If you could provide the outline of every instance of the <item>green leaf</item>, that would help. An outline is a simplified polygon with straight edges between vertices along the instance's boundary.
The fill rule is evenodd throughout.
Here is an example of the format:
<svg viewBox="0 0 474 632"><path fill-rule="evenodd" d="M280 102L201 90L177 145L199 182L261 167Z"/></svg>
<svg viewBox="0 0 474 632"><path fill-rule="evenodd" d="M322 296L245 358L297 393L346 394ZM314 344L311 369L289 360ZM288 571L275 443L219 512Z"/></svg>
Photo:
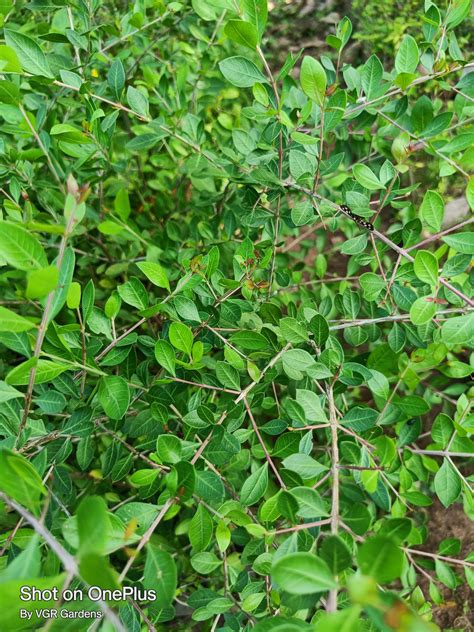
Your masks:
<svg viewBox="0 0 474 632"><path fill-rule="evenodd" d="M12 399L21 398L25 395L19 391L3 381L0 381L0 404Z"/></svg>
<svg viewBox="0 0 474 632"><path fill-rule="evenodd" d="M361 615L361 606L353 606L340 611L332 613L324 613L318 620L318 626L325 632L366 632L366 627L364 618ZM368 591L368 597L371 598L372 593ZM358 583L358 578L354 580ZM427 630L423 630L423 632L427 632Z"/></svg>
<svg viewBox="0 0 474 632"><path fill-rule="evenodd" d="M280 589L295 595L308 595L337 588L337 584L327 564L319 557L311 553L298 552L281 557L273 564L271 572L272 582L276 583Z"/></svg>
<svg viewBox="0 0 474 632"><path fill-rule="evenodd" d="M31 358L11 370L6 376L5 380L8 384L15 385L27 385L29 382L31 369L36 365L35 384L40 384L51 381L64 372L71 369L70 365L63 363L41 359Z"/></svg>
<svg viewBox="0 0 474 632"><path fill-rule="evenodd" d="M86 553L79 559L79 572L82 579L85 582L108 589L113 590L119 589L119 586L116 574L111 566L103 556L100 556L94 553Z"/></svg>
<svg viewBox="0 0 474 632"><path fill-rule="evenodd" d="M252 23L256 28L260 39L261 39L266 27L268 11L267 0L243 0L243 8L244 14L248 21Z"/></svg>
<svg viewBox="0 0 474 632"><path fill-rule="evenodd" d="M308 487L295 487L290 490L291 495L297 499L298 505L297 515L304 519L315 519L329 515L326 504L316 490Z"/></svg>
<svg viewBox="0 0 474 632"><path fill-rule="evenodd" d="M277 616L274 616L270 619L266 618L258 622L253 629L254 632L314 632L314 626L311 625L305 622L300 619Z"/></svg>
<svg viewBox="0 0 474 632"><path fill-rule="evenodd" d="M321 314L316 314L311 320L309 324L309 329L313 335L314 343L321 349L329 337L329 326L325 318Z"/></svg>
<svg viewBox="0 0 474 632"><path fill-rule="evenodd" d="M307 454L296 453L289 456L282 461L285 468L295 472L304 480L308 480L316 478L322 473L327 471L328 467L320 463Z"/></svg>
<svg viewBox="0 0 474 632"><path fill-rule="evenodd" d="M121 188L117 193L114 200L114 209L116 213L123 221L127 220L131 212L131 208L130 204L129 195L127 189Z"/></svg>
<svg viewBox="0 0 474 632"><path fill-rule="evenodd" d="M373 427L376 423L378 416L377 411L369 407L355 406L346 413L341 421L344 425L348 424L353 431L357 432L363 432Z"/></svg>
<svg viewBox="0 0 474 632"><path fill-rule="evenodd" d="M441 230L442 223L444 215L444 201L440 194L432 190L428 190L425 194L420 209L420 218L429 228L436 232Z"/></svg>
<svg viewBox="0 0 474 632"><path fill-rule="evenodd" d="M73 248L68 247L65 251L59 274L57 285L57 288L54 293L50 312L48 322L52 321L64 306L72 280L75 267L75 256Z"/></svg>
<svg viewBox="0 0 474 632"><path fill-rule="evenodd" d="M219 65L220 70L224 77L233 85L244 88L247 87L251 87L257 83L266 83L267 81L265 77L255 64L247 58L239 56L230 57L220 62Z"/></svg>
<svg viewBox="0 0 474 632"><path fill-rule="evenodd" d="M352 556L351 552L344 541L339 537L335 535L330 535L325 537L319 549L319 555L326 563L334 575L338 575L339 573L352 565Z"/></svg>
<svg viewBox="0 0 474 632"><path fill-rule="evenodd" d="M13 311L2 306L0 306L0 331L11 332L17 333L30 330L31 328L35 327L34 323L23 317L17 314Z"/></svg>
<svg viewBox="0 0 474 632"><path fill-rule="evenodd" d="M206 276L211 277L217 270L219 266L220 256L220 252L218 246L213 246L209 251L206 258L207 259L206 270Z"/></svg>
<svg viewBox="0 0 474 632"><path fill-rule="evenodd" d="M299 344L307 341L309 337L305 327L294 318L287 317L280 320L280 327L281 333L285 340L294 344Z"/></svg>
<svg viewBox="0 0 474 632"><path fill-rule="evenodd" d="M367 99L371 99L379 95L383 74L383 68L382 64L376 55L372 55L363 66L361 80L363 89Z"/></svg>
<svg viewBox="0 0 474 632"><path fill-rule="evenodd" d="M145 288L139 279L135 277L131 277L126 283L117 287L118 294L124 302L135 307L140 310L144 310L148 305L148 295Z"/></svg>
<svg viewBox="0 0 474 632"><path fill-rule="evenodd" d="M189 531L188 533L190 542L195 553L196 552L200 552L207 548L211 541L213 532L213 522L209 513L202 505L198 505L197 509L189 524Z"/></svg>
<svg viewBox="0 0 474 632"><path fill-rule="evenodd" d="M411 492L404 492L403 497L411 504L417 506L427 507L433 504L433 499L419 491L413 491Z"/></svg>
<svg viewBox="0 0 474 632"><path fill-rule="evenodd" d="M447 235L441 238L446 243L452 248L461 253L472 255L474 254L474 232L463 232L452 235Z"/></svg>
<svg viewBox="0 0 474 632"><path fill-rule="evenodd" d="M464 272L471 259L470 255L457 254L452 255L454 256L450 256L444 265L441 273L443 277L453 277Z"/></svg>
<svg viewBox="0 0 474 632"><path fill-rule="evenodd" d="M0 573L0 585L3 585L7 582L18 579L27 580L35 579L40 576L41 568L41 551L39 541L39 537L35 534L29 541L25 549L18 554Z"/></svg>
<svg viewBox="0 0 474 632"><path fill-rule="evenodd" d="M47 267L32 271L28 273L28 277L26 293L27 298L32 299L36 299L45 297L51 292L55 290L58 284L59 276L59 269L53 265Z"/></svg>
<svg viewBox="0 0 474 632"><path fill-rule="evenodd" d="M473 313L462 316L450 318L443 323L441 331L441 337L443 341L448 344L462 344L472 342L474 339L474 315Z"/></svg>
<svg viewBox="0 0 474 632"><path fill-rule="evenodd" d="M379 479L379 475L378 471L365 470L360 473L360 478L363 488L370 494L374 495L377 491Z"/></svg>
<svg viewBox="0 0 474 632"><path fill-rule="evenodd" d="M472 179L471 177L466 188L466 198L471 209L472 210L474 211L474 176Z"/></svg>
<svg viewBox="0 0 474 632"><path fill-rule="evenodd" d="M174 306L180 317L184 319L189 320L200 323L201 319L198 310L194 301L183 296L177 296L173 302Z"/></svg>
<svg viewBox="0 0 474 632"><path fill-rule="evenodd" d="M289 163L290 173L296 181L303 176L313 176L316 170L317 163L314 157L299 150L290 150L289 155Z"/></svg>
<svg viewBox="0 0 474 632"><path fill-rule="evenodd" d="M224 31L227 37L241 45L245 46L251 49L255 49L259 41L259 36L255 26L242 20L231 19L226 25Z"/></svg>
<svg viewBox="0 0 474 632"><path fill-rule="evenodd" d="M383 189L384 185L380 181L378 178L367 165L361 164L357 164L353 166L353 172L354 176L359 183L365 188L371 191L376 190Z"/></svg>
<svg viewBox="0 0 474 632"><path fill-rule="evenodd" d="M395 67L398 73L415 73L419 62L419 50L416 41L409 35L405 35L403 38L395 58Z"/></svg>
<svg viewBox="0 0 474 632"><path fill-rule="evenodd" d="M169 329L169 338L173 346L177 349L186 353L191 356L192 352L193 340L194 340L192 330L188 326L183 323L177 322L173 322Z"/></svg>
<svg viewBox="0 0 474 632"><path fill-rule="evenodd" d="M314 213L313 208L310 202L306 200L296 204L291 210L291 218L295 226L300 226L308 224L314 217Z"/></svg>
<svg viewBox="0 0 474 632"><path fill-rule="evenodd" d="M0 102L10 105L18 105L21 100L21 94L19 89L17 85L10 81L6 80L0 80Z"/></svg>
<svg viewBox="0 0 474 632"><path fill-rule="evenodd" d="M67 295L66 302L69 309L75 310L79 308L81 299L81 285L77 282L72 282L68 290Z"/></svg>
<svg viewBox="0 0 474 632"><path fill-rule="evenodd" d="M43 594L49 596L52 594L51 590L57 590L59 595L67 577L65 573L58 575L52 575L45 577L36 577L34 580L27 583L24 578L8 581L3 584L0 593L0 629L14 632L23 629L25 622L19 619L19 614L20 610L27 611L29 617L28 622L32 629L41 627L44 623L44 618L40 618L39 613L43 613L50 609L54 609L56 603L54 599L46 599L40 598ZM25 601L20 599L21 589L26 585L32 588L32 584L39 592L39 597L33 600Z"/></svg>
<svg viewBox="0 0 474 632"><path fill-rule="evenodd" d="M446 15L446 24L449 29L452 29L459 25L469 14L471 8L471 4L470 0L454 0L449 6Z"/></svg>
<svg viewBox="0 0 474 632"><path fill-rule="evenodd" d="M33 75L39 75L50 78L54 78L45 55L35 40L17 31L13 31L9 29L4 29L5 43L15 51L22 66L23 70Z"/></svg>
<svg viewBox="0 0 474 632"><path fill-rule="evenodd" d="M39 509L40 497L47 492L38 473L31 463L24 457L5 448L0 448L0 490L36 514L39 513Z"/></svg>
<svg viewBox="0 0 474 632"><path fill-rule="evenodd" d="M99 400L107 416L115 420L122 419L128 409L130 402L130 393L128 384L121 376L106 376L101 379L98 394Z"/></svg>
<svg viewBox="0 0 474 632"><path fill-rule="evenodd" d="M367 385L375 396L382 398L383 400L387 400L389 396L390 390L390 386L388 380L384 374L374 369L371 369L372 377L367 380Z"/></svg>
<svg viewBox="0 0 474 632"><path fill-rule="evenodd" d="M348 255L356 255L362 253L365 249L367 245L368 240L366 232L365 232L351 239L345 240L341 248L341 253Z"/></svg>
<svg viewBox="0 0 474 632"><path fill-rule="evenodd" d="M127 90L127 101L131 109L143 118L148 118L149 114L149 106L148 99L145 94L132 86L129 86Z"/></svg>
<svg viewBox="0 0 474 632"><path fill-rule="evenodd" d="M145 151L154 147L165 135L151 133L153 134L141 134L138 136L127 142L126 147L129 151L133 151L139 153Z"/></svg>
<svg viewBox="0 0 474 632"><path fill-rule="evenodd" d="M226 362L218 361L216 365L216 376L220 382L224 387L240 391L240 377L238 371L232 366Z"/></svg>
<svg viewBox="0 0 474 632"><path fill-rule="evenodd" d="M269 348L269 344L268 339L259 332L248 330L243 330L231 335L229 341L234 345L243 349L254 351L261 351Z"/></svg>
<svg viewBox="0 0 474 632"><path fill-rule="evenodd" d="M367 539L358 549L357 558L360 569L363 573L371 576L380 584L388 583L400 577L403 569L404 560L404 556L398 545L393 540L379 536L375 536Z"/></svg>
<svg viewBox="0 0 474 632"><path fill-rule="evenodd" d="M104 308L104 312L108 319L115 319L117 316L121 307L122 303L120 296L115 292L111 294L105 303Z"/></svg>
<svg viewBox="0 0 474 632"><path fill-rule="evenodd" d="M240 494L240 501L245 506L251 506L258 502L265 493L268 483L268 463L265 463L246 479L242 487Z"/></svg>
<svg viewBox="0 0 474 632"><path fill-rule="evenodd" d="M176 363L175 352L172 346L167 341L163 340L157 340L155 344L154 352L156 360L165 370L173 376L176 376L175 369Z"/></svg>
<svg viewBox="0 0 474 632"><path fill-rule="evenodd" d="M56 124L51 128L50 133L53 136L59 137L60 139L71 143L75 143L79 144L83 143L87 143L90 141L88 139L78 127L72 125L66 124ZM75 204L72 202L72 206Z"/></svg>
<svg viewBox="0 0 474 632"><path fill-rule="evenodd" d="M214 553L210 552L201 552L196 555L192 556L191 561L192 566L199 574L204 575L208 575L218 568L222 564L222 560L219 559Z"/></svg>
<svg viewBox="0 0 474 632"><path fill-rule="evenodd" d="M327 83L327 79L325 71L319 61L309 56L305 56L301 66L300 81L303 92L313 101L321 106L324 102Z"/></svg>
<svg viewBox="0 0 474 632"><path fill-rule="evenodd" d="M436 575L443 584L452 590L456 588L458 584L457 580L456 575L450 566L441 560L436 558L435 565Z"/></svg>
<svg viewBox="0 0 474 632"><path fill-rule="evenodd" d="M305 413L306 419L311 422L323 423L328 421L327 416L322 406L321 401L317 394L312 391L304 389L296 389L296 400L302 407Z"/></svg>
<svg viewBox="0 0 474 632"><path fill-rule="evenodd" d="M154 262L150 262L146 261L137 263L137 266L140 270L152 283L158 287L166 289L170 292L170 286L168 278L166 272L162 266Z"/></svg>
<svg viewBox="0 0 474 632"><path fill-rule="evenodd" d="M255 611L265 598L265 592L259 592L257 593L253 593L244 598L242 602L242 610L245 612L251 612Z"/></svg>
<svg viewBox="0 0 474 632"><path fill-rule="evenodd" d="M79 538L79 555L90 554L104 555L105 551L109 529L109 521L107 513L107 506L103 498L98 496L88 496L80 502L77 512L77 526Z"/></svg>
<svg viewBox="0 0 474 632"><path fill-rule="evenodd" d="M206 0L192 0L192 6L194 10L203 20L208 21L215 21L217 18L218 7L211 3Z"/></svg>
<svg viewBox="0 0 474 632"><path fill-rule="evenodd" d="M154 482L158 476L159 471L156 469L141 469L135 471L130 477L130 484L135 487L150 487Z"/></svg>
<svg viewBox="0 0 474 632"><path fill-rule="evenodd" d="M146 558L144 570L143 583L144 588L148 590L155 590L157 598L153 601L157 608L163 608L172 604L177 587L177 569L175 561L170 553L162 550L156 545L149 543L146 548Z"/></svg>
<svg viewBox="0 0 474 632"><path fill-rule="evenodd" d="M336 32L337 37L341 40L343 48L349 40L352 33L353 27L351 20L346 16L344 16L337 25Z"/></svg>
<svg viewBox="0 0 474 632"><path fill-rule="evenodd" d="M278 499L277 506L279 511L282 515L284 517L292 523L297 522L296 513L298 510L298 503L294 497L286 490L282 490L278 495Z"/></svg>
<svg viewBox="0 0 474 632"><path fill-rule="evenodd" d="M295 379L297 380L302 379L305 371L314 364L314 359L307 351L300 349L291 349L282 354L282 362L284 371L291 379Z"/></svg>
<svg viewBox="0 0 474 632"><path fill-rule="evenodd" d="M419 250L416 254L414 264L414 271L417 277L423 282L433 287L437 286L438 278L438 262L435 256L431 252L424 250Z"/></svg>
<svg viewBox="0 0 474 632"><path fill-rule="evenodd" d="M60 69L59 73L62 81L67 85L79 90L83 84L83 80L80 75L74 72L63 69Z"/></svg>
<svg viewBox="0 0 474 632"><path fill-rule="evenodd" d="M361 275L359 281L364 294L364 298L368 301L375 301L386 286L384 279L380 276L374 273L370 272L366 272Z"/></svg>
<svg viewBox="0 0 474 632"><path fill-rule="evenodd" d="M444 507L448 507L456 501L461 493L462 489L462 483L458 472L449 460L445 458L442 465L436 474L434 481L434 488L437 495Z"/></svg>
<svg viewBox="0 0 474 632"><path fill-rule="evenodd" d="M1 72L10 73L21 73L22 69L20 62L16 53L14 49L8 46L0 45L0 68Z"/></svg>
<svg viewBox="0 0 474 632"><path fill-rule="evenodd" d="M173 435L164 434L159 436L157 440L157 453L162 462L174 464L179 462L181 459L182 451L182 447L180 439Z"/></svg>
<svg viewBox="0 0 474 632"><path fill-rule="evenodd" d="M396 402L396 406L402 410L408 417L412 417L422 415L430 410L430 405L421 397L414 395L407 395L401 399Z"/></svg>
<svg viewBox="0 0 474 632"><path fill-rule="evenodd" d="M43 248L36 238L31 235L28 231L16 224L4 221L0 221L0 256L5 259L8 264L15 268L26 271L34 269L43 268L48 265L47 257Z"/></svg>
<svg viewBox="0 0 474 632"><path fill-rule="evenodd" d="M419 133L423 131L433 118L433 104L427 95L422 95L416 102L413 107L411 116L414 130Z"/></svg>
<svg viewBox="0 0 474 632"><path fill-rule="evenodd" d="M450 125L452 118L453 114L450 112L443 112L431 120L424 130L423 133L424 138L426 138L440 134L443 131Z"/></svg>
<svg viewBox="0 0 474 632"><path fill-rule="evenodd" d="M416 300L412 305L410 309L410 319L413 324L418 326L426 323L430 321L435 315L437 310L436 305L431 299L431 301L426 297L421 297Z"/></svg>
<svg viewBox="0 0 474 632"><path fill-rule="evenodd" d="M111 65L109 70L107 74L107 79L109 87L113 94L116 99L120 101L122 91L124 87L125 83L125 73L122 62L119 58L116 58Z"/></svg>

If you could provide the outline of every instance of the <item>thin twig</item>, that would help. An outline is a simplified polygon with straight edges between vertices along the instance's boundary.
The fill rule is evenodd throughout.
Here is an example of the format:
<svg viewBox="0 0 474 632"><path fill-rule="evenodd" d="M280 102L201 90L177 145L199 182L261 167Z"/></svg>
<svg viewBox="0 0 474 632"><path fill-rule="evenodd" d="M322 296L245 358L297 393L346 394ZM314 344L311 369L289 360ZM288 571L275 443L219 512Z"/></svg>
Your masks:
<svg viewBox="0 0 474 632"><path fill-rule="evenodd" d="M339 516L339 495L340 491L339 486L339 458L338 435L338 423L334 399L333 384L327 387L327 392L331 430L331 449L332 499L331 517L330 520L332 534L337 536L340 517ZM337 609L337 595L338 593L337 588L330 590L327 600L326 609L329 612L335 612Z"/></svg>
<svg viewBox="0 0 474 632"><path fill-rule="evenodd" d="M409 553L414 555L418 555L428 557L434 559L438 559L452 564L466 566L464 567L474 568L474 563L454 558L418 550L404 547L403 550Z"/></svg>
<svg viewBox="0 0 474 632"><path fill-rule="evenodd" d="M248 399L244 398L244 403L255 433L264 452L266 460L273 471L282 489L287 489L287 488L271 458L267 448L264 442L257 425L247 400Z"/></svg>
<svg viewBox="0 0 474 632"><path fill-rule="evenodd" d="M168 499L164 504L156 517L140 540L134 551L134 554L128 560L119 577L119 582L123 582L128 572L141 549L146 545L157 527L169 509L175 501L175 497Z"/></svg>
<svg viewBox="0 0 474 632"><path fill-rule="evenodd" d="M41 322L39 327L34 350L33 356L37 361L40 356L43 343L49 323L50 314L55 294L57 290L56 289L51 292L47 296ZM25 427L31 406L33 390L37 371L37 364L35 364L30 371L27 389L25 396L25 402L22 417L19 426L15 443L16 446ZM60 247L56 263L56 266L60 272L66 250L67 241L73 230L75 222L75 209L72 209L70 215L67 225L61 240Z"/></svg>
<svg viewBox="0 0 474 632"><path fill-rule="evenodd" d="M22 105L19 104L18 107L23 117L34 137L38 145L45 157L47 161L50 170L53 176L57 182L61 191L65 193L64 187L60 177L52 161L48 151L44 145L39 135L32 124L27 114Z"/></svg>
<svg viewBox="0 0 474 632"><path fill-rule="evenodd" d="M270 533L278 535L295 532L325 525L330 524L331 518L326 519L305 523L286 528L278 529Z"/></svg>
<svg viewBox="0 0 474 632"><path fill-rule="evenodd" d="M71 573L76 577L82 581L78 565L74 557L63 547L43 524L25 508L3 492L0 492L0 496L6 504L16 511L27 522L32 526L35 532L43 538L50 548L58 557L67 573ZM104 601L98 599L97 603L106 617L115 627L118 632L126 632L126 631L116 614Z"/></svg>

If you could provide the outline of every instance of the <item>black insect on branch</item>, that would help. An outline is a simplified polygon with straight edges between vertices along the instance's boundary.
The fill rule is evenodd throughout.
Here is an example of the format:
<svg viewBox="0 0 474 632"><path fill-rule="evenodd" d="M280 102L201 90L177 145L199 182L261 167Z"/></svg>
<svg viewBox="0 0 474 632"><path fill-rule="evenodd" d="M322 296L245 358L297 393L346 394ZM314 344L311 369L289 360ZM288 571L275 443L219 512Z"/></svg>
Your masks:
<svg viewBox="0 0 474 632"><path fill-rule="evenodd" d="M340 206L341 211L348 216L360 226L370 231L374 230L373 224L367 221L360 216L355 214L351 210L347 205L344 204Z"/></svg>

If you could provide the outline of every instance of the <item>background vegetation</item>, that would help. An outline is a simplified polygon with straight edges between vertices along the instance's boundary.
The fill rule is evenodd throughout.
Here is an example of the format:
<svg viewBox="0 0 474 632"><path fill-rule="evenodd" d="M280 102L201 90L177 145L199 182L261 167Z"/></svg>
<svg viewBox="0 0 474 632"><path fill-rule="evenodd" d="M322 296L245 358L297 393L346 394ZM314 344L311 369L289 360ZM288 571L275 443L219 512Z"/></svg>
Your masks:
<svg viewBox="0 0 474 632"><path fill-rule="evenodd" d="M473 270L474 73L470 55L469 1L459 0L441 5L353 3L342 16L329 5L278 3L269 11L265 0L221 0L109 2L102 0L1 2L0 132L2 215L0 226L0 551L0 625L3 630L145 630L410 631L470 629L474 575L472 474L474 418L472 412ZM132 587L157 591L157 600L23 602L19 590L23 584L43 588ZM102 619L38 619L35 609L54 606L64 611L99 610ZM19 620L20 607L33 613L30 620Z"/></svg>

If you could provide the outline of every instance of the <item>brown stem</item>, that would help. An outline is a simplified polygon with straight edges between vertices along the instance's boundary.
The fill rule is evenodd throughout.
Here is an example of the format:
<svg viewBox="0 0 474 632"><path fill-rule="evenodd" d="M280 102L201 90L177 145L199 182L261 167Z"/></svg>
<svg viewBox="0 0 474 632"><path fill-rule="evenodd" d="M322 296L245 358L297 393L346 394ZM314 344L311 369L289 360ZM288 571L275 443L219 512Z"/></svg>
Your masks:
<svg viewBox="0 0 474 632"><path fill-rule="evenodd" d="M54 290L48 294L36 340L33 357L38 360L41 353L42 346L49 323L50 313L56 290ZM16 447L26 424L31 405L34 385L38 366L34 365L31 369L26 393L23 413L19 426L15 443ZM67 241L73 229L75 221L75 208L71 212L68 222L61 240L56 266L60 272L66 250Z"/></svg>
<svg viewBox="0 0 474 632"><path fill-rule="evenodd" d="M338 424L332 383L327 389L330 422L331 426L331 438L332 466L331 470L332 476L332 504L330 521L332 534L337 536L339 524L339 456L338 437ZM329 593L326 606L327 612L333 612L337 610L337 589L332 589Z"/></svg>
<svg viewBox="0 0 474 632"><path fill-rule="evenodd" d="M414 555L418 555L432 558L433 559L438 559L445 562L453 564L460 565L471 568L474 568L474 563L468 562L468 561L431 553L410 548L404 548L403 550L409 553Z"/></svg>
<svg viewBox="0 0 474 632"><path fill-rule="evenodd" d="M35 532L43 538L50 548L58 557L67 573L71 573L76 577L82 580L77 563L74 557L66 550L43 524L25 508L3 492L0 492L0 498L9 506L22 516L24 520L32 526ZM97 603L106 617L112 624L118 632L126 632L126 631L116 614L104 601L100 600Z"/></svg>
<svg viewBox="0 0 474 632"><path fill-rule="evenodd" d="M269 465L273 471L282 489L287 489L287 488L270 456L270 455L266 447L255 420L246 398L244 398L244 403L246 408L254 430L256 435L263 450L265 454L265 457Z"/></svg>
<svg viewBox="0 0 474 632"><path fill-rule="evenodd" d="M294 532L311 528L316 527L322 526L330 523L332 519L328 518L330 519L325 519L301 524L291 527L280 529L273 531L274 534L277 535Z"/></svg>

